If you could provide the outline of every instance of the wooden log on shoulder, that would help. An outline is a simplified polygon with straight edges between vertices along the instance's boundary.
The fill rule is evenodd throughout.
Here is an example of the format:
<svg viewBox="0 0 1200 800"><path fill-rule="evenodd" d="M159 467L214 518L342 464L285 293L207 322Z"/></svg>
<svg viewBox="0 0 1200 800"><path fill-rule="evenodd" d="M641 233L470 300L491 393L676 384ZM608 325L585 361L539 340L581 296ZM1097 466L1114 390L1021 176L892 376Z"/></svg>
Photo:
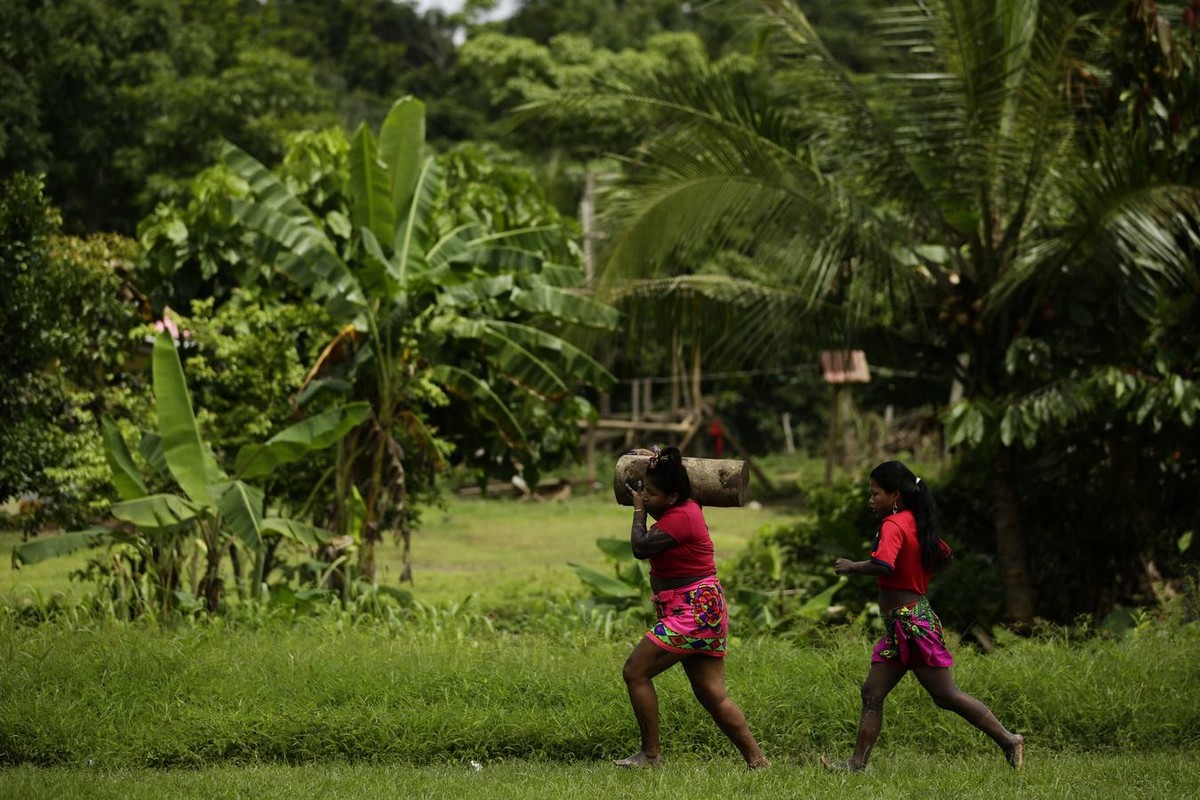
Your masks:
<svg viewBox="0 0 1200 800"><path fill-rule="evenodd" d="M746 461L735 459L685 458L683 463L691 481L693 498L702 506L717 507L742 507L748 499L749 469ZM614 496L619 505L632 506L632 498L627 487L643 479L649 460L649 455L627 454L618 459L614 471Z"/></svg>

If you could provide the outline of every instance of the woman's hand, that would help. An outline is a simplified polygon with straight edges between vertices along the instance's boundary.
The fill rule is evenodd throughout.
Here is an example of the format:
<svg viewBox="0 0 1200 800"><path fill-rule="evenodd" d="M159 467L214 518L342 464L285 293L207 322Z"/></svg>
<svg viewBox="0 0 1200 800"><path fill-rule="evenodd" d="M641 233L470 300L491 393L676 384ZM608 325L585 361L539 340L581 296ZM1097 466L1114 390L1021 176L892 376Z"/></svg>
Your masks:
<svg viewBox="0 0 1200 800"><path fill-rule="evenodd" d="M846 558L840 558L835 561L834 568L835 574L842 575L853 574L855 562Z"/></svg>
<svg viewBox="0 0 1200 800"><path fill-rule="evenodd" d="M634 511L646 511L644 487L642 481L638 481L636 485L626 484L626 487L629 492L633 502Z"/></svg>

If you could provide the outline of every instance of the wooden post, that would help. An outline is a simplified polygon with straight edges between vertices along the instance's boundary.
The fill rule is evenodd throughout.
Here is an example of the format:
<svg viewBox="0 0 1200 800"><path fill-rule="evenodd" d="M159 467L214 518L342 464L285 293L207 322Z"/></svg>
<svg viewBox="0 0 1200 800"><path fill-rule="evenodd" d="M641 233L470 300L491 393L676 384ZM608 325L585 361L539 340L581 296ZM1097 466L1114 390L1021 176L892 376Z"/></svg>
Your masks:
<svg viewBox="0 0 1200 800"><path fill-rule="evenodd" d="M641 397L640 386L640 379L633 379L631 386L631 422L636 424L640 419L639 405ZM634 441L632 429L626 434L625 445L628 448L632 448Z"/></svg>
<svg viewBox="0 0 1200 800"><path fill-rule="evenodd" d="M832 401L830 407L827 437L825 472L825 484L828 488L833 485L833 471L839 422L841 384L832 384Z"/></svg>
<svg viewBox="0 0 1200 800"><path fill-rule="evenodd" d="M839 418L844 414L848 419L850 415L850 397L844 393L845 384L867 382L871 379L865 355L862 350L842 350L840 351L822 351L820 355L823 377L832 388L832 396L827 437L825 479L826 486L832 485L833 473L833 466L836 456L839 427L845 423ZM850 432L846 430L843 441L843 458L838 461L843 461L851 449Z"/></svg>
<svg viewBox="0 0 1200 800"><path fill-rule="evenodd" d="M589 289L594 287L595 281L595 240L597 236L595 229L595 196L596 182L595 173L589 168L585 173L585 182L583 194L580 204L580 220L582 228L583 250L583 257L585 272L585 284Z"/></svg>
<svg viewBox="0 0 1200 800"><path fill-rule="evenodd" d="M793 455L795 452L790 412L782 412L782 426L784 430L785 440L785 452L789 455Z"/></svg>

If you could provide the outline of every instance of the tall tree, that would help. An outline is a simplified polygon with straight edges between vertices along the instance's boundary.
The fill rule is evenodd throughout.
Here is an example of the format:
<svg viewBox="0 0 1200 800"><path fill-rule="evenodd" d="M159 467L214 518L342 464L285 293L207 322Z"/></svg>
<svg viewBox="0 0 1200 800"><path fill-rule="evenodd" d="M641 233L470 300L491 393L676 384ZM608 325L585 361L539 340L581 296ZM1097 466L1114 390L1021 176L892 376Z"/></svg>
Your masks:
<svg viewBox="0 0 1200 800"><path fill-rule="evenodd" d="M616 277L672 270L722 246L735 245L766 270L772 286L797 288L809 304L836 302L851 321L898 327L922 320L935 363L962 386L962 400L948 412L949 432L974 455L990 460L995 536L1009 620L1029 622L1037 611L1015 486L1022 450L1022 422L1013 397L1012 372L1030 357L1030 339L1050 342L1087 308L1087 298L1102 286L1113 324L1135 324L1154 313L1153 299L1196 283L1196 264L1188 247L1196 241L1200 207L1198 186L1149 170L1146 150L1122 132L1084 131L1068 91L1086 53L1101 42L1102 30L1063 4L1023 0L923 0L877 14L877 36L903 54L903 70L886 74L885 102L871 103L834 58L805 14L790 0L756 2L777 95L766 105L719 72L659 72L624 98L628 103L662 110L665 119L637 154L622 231L609 266ZM786 317L761 332L783 332Z"/></svg>

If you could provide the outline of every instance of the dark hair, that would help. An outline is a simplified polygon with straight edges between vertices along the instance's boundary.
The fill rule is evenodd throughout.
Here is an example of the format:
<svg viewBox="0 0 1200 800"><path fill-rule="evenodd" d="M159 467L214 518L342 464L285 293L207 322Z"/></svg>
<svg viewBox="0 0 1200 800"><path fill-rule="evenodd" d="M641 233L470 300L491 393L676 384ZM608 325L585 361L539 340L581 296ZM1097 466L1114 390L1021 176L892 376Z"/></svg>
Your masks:
<svg viewBox="0 0 1200 800"><path fill-rule="evenodd" d="M949 560L940 541L940 521L937 507L927 482L917 477L906 465L898 461L887 461L872 469L870 476L885 492L898 491L903 499L905 507L913 513L916 521L923 566L931 571L943 566Z"/></svg>
<svg viewBox="0 0 1200 800"><path fill-rule="evenodd" d="M678 503L684 502L692 496L692 488L690 478L683 464L681 451L677 447L669 446L657 452L651 458L645 474L648 478L652 479L655 485L666 494L678 494Z"/></svg>

